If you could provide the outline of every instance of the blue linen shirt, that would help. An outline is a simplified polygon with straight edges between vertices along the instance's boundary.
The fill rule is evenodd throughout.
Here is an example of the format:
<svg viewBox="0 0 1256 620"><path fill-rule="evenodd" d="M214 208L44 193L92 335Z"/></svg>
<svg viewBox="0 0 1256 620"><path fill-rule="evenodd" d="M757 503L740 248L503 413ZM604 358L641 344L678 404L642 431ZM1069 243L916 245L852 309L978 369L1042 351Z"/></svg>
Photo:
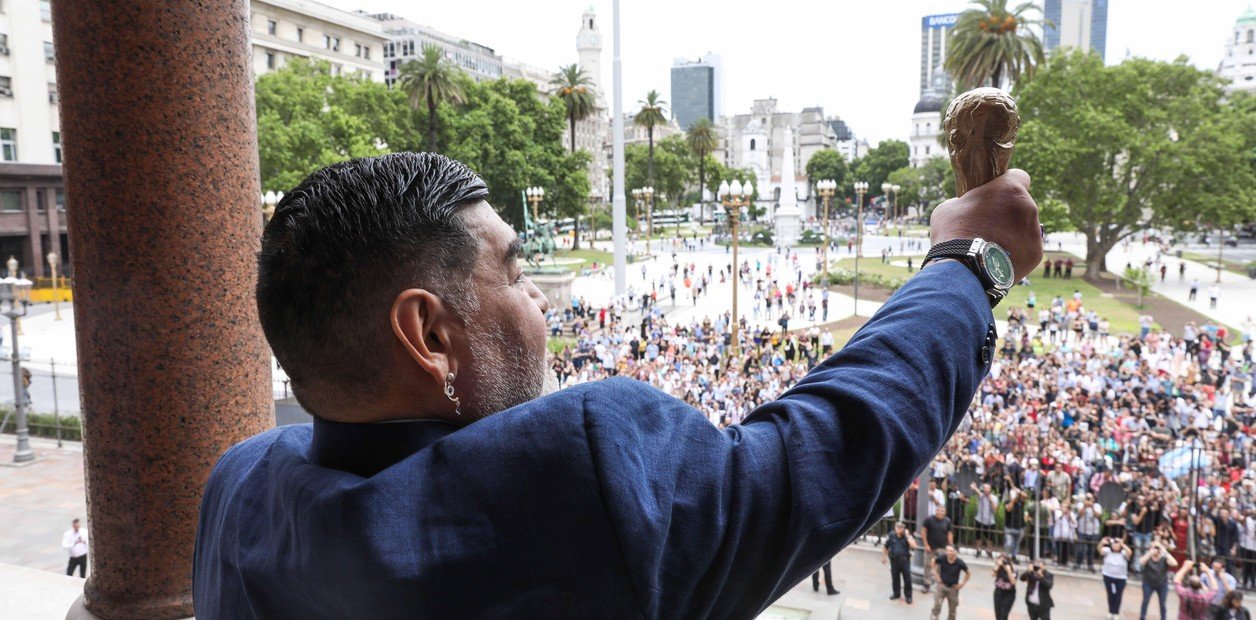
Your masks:
<svg viewBox="0 0 1256 620"><path fill-rule="evenodd" d="M991 311L977 279L960 263L932 265L912 278L846 345L781 397L758 408L741 424L718 430L697 410L641 382L617 378L581 385L524 404L463 427L435 421L351 425L326 421L274 429L232 446L216 465L205 487L194 559L194 609L199 620L259 618L526 617L683 618L755 616L881 518L954 432L987 369L979 353L993 327Z"/></svg>

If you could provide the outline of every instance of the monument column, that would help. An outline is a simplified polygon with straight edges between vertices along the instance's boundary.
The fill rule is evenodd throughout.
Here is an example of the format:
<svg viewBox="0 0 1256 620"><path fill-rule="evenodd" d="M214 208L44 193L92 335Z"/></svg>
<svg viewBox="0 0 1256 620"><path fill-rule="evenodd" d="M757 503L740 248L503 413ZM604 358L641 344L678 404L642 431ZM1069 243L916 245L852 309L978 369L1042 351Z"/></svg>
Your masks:
<svg viewBox="0 0 1256 620"><path fill-rule="evenodd" d="M104 618L178 618L192 615L191 582L193 546L203 485L213 464L228 446L273 424L267 349L256 318L254 288L261 221L247 0L112 0L108 2L53 2L53 18L64 147L64 169L75 283L75 317L83 421L89 528L92 534L91 573L81 600L89 613Z"/></svg>

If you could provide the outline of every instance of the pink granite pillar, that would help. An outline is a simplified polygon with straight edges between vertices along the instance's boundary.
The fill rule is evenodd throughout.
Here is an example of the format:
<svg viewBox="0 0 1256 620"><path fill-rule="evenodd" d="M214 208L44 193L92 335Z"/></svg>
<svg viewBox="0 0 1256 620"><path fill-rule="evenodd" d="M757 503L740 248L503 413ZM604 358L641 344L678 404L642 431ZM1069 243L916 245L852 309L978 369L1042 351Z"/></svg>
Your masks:
<svg viewBox="0 0 1256 620"><path fill-rule="evenodd" d="M75 280L75 318L85 436L85 456L92 571L83 596L87 610L103 618L172 618L192 615L191 580L193 546L202 487L214 462L228 446L273 424L268 353L254 310L255 262L261 223L247 0L111 0L107 2L58 2L53 3L68 212Z"/></svg>

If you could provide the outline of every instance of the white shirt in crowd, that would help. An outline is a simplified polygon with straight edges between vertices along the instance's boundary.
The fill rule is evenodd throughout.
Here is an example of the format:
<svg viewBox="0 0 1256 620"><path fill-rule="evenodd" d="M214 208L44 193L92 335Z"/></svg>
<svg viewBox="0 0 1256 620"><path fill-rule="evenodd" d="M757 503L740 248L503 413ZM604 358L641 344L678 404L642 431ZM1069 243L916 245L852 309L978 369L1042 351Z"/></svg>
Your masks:
<svg viewBox="0 0 1256 620"><path fill-rule="evenodd" d="M69 552L70 557L80 557L88 553L88 530L84 527L79 527L77 531L72 528L68 530L63 534L62 543L62 547Z"/></svg>

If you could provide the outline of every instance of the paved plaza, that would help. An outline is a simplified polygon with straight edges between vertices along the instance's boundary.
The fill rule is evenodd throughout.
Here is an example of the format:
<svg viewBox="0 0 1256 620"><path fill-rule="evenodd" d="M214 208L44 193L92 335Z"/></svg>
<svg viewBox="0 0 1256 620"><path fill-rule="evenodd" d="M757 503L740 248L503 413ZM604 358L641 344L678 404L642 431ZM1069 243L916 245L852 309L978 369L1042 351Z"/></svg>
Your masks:
<svg viewBox="0 0 1256 620"><path fill-rule="evenodd" d="M59 573L65 570L65 555L59 540L72 518L86 516L81 443L67 442L59 449L53 440L33 439L37 462L25 467L0 466L0 563ZM50 307L36 307L23 322L22 350L36 376L31 391L36 410L51 411L54 396L47 362L56 359L58 379L55 402L62 413L78 413L73 308L65 304L57 321ZM879 556L864 545L843 552L833 564L844 607L843 618L927 618L931 597L918 593L914 607L888 600L888 570L879 563ZM1223 272L1219 307L1210 310L1205 292L1215 279L1216 271L1201 263L1188 260L1185 278L1177 278L1178 258L1169 258L1169 277L1154 284L1156 292L1212 318L1241 328L1256 308L1256 282L1237 274ZM733 260L724 247L711 245L696 251L676 250L675 262L694 266L704 274L709 266L713 271L709 291L695 302L686 292L678 290L676 304L660 291L659 304L671 321L679 322L697 321L723 313L729 308L733 278L720 283L719 271ZM1105 615L1101 582L1086 576L1060 575L1057 580L1057 618L1099 618ZM670 244L656 242L654 257L628 266L628 284L638 296L670 273L673 260ZM974 578L963 594L961 618L992 618L991 601L992 581L987 564L973 561ZM610 303L615 293L612 271L602 270L574 281L572 293L597 307ZM772 248L746 247L740 251L741 260L773 266L773 274L783 282L800 282L792 264ZM1156 252L1154 246L1136 243L1118 246L1108 257L1109 270L1120 271L1127 261L1137 265ZM847 295L832 293L828 324L852 317L856 301ZM879 262L882 249L888 247L898 254L901 240L871 235L866 238L865 260ZM751 318L753 288L744 288L739 292L742 311L757 326L775 327L776 315ZM1078 235L1054 235L1048 245L1081 254L1084 244ZM813 248L800 248L797 263L803 279L811 278L817 262ZM12 400L12 382L8 364L0 363L0 402ZM1127 591L1124 618L1135 618L1142 590L1132 587ZM12 462L13 435L0 436L0 463ZM819 311L814 322L792 310L791 329L803 329L822 322ZM1201 282L1199 300L1186 303L1188 283L1194 278ZM813 593L808 580L794 589L794 595L824 599L826 595ZM865 299L859 302L859 315L870 316L882 305ZM829 254L832 261L851 256L844 247ZM1025 618L1023 603L1018 603L1014 618ZM609 242L601 241L597 249L611 250ZM11 346L6 329L3 350Z"/></svg>

